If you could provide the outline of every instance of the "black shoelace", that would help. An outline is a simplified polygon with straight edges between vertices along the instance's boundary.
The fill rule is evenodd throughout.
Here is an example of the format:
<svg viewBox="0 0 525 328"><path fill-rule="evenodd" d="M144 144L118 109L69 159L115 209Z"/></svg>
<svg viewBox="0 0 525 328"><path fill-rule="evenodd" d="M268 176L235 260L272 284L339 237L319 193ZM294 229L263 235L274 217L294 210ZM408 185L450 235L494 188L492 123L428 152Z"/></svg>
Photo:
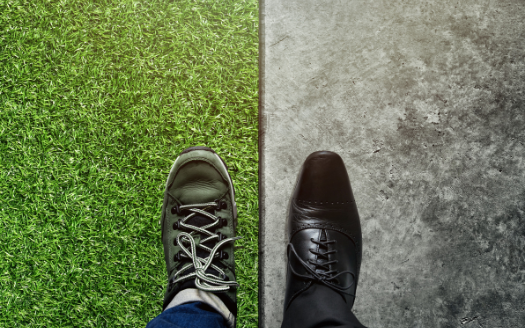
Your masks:
<svg viewBox="0 0 525 328"><path fill-rule="evenodd" d="M292 251L292 252L310 275L303 275L296 272L290 264L291 272L295 275L302 278L323 284L336 291L355 297L355 295L348 291L355 283L355 276L352 272L348 271L337 272L337 270L330 270L330 265L339 262L336 260L329 261L329 255L338 252L335 250L330 250L325 252L317 251L310 249L313 254L317 255L318 259L325 260L323 263L309 259L308 263L302 260L297 253L293 245L289 242L288 246ZM352 275L352 283L347 286L340 286L337 282L337 278L344 274L348 274ZM317 241L312 238L311 241L328 249L328 245L336 242L335 240ZM314 264L315 268L314 270L307 264L309 263Z"/></svg>

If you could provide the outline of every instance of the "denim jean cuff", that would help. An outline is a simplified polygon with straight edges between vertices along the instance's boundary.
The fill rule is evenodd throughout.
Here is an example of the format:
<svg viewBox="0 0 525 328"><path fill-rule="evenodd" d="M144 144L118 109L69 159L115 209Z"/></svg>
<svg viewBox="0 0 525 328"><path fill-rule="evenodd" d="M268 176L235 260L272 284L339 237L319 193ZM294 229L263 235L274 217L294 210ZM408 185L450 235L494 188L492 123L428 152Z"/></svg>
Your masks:
<svg viewBox="0 0 525 328"><path fill-rule="evenodd" d="M187 303L196 302L202 302L208 305L224 317L230 327L233 328L235 327L235 317L222 301L221 299L214 294L210 292L203 291L195 288L187 288L177 293L175 296L167 306L164 311L174 307L180 305Z"/></svg>

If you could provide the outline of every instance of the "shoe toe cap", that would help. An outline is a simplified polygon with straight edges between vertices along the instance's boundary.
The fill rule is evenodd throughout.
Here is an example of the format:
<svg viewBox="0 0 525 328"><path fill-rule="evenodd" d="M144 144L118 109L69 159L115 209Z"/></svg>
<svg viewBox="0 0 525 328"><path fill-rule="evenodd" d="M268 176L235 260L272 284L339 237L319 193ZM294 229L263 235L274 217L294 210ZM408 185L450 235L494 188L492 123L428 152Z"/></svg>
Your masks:
<svg viewBox="0 0 525 328"><path fill-rule="evenodd" d="M351 187L346 168L342 159L338 154L328 151L319 151L313 153L308 156L304 163L298 179L294 194L295 199L306 201L325 202L346 202L353 199Z"/></svg>

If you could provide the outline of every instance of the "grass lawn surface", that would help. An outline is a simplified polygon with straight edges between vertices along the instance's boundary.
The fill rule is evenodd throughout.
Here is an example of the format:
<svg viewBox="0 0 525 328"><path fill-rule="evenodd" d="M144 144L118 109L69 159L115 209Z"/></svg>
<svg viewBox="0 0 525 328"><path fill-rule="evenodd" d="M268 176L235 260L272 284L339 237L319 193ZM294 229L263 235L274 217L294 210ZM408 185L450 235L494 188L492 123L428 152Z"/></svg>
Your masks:
<svg viewBox="0 0 525 328"><path fill-rule="evenodd" d="M164 184L171 166L179 152L190 146L203 145L211 147L226 160L236 187L239 213L238 235L244 236L236 245L237 280L242 285L238 291L238 327L257 327L258 221L257 171L258 167L257 126L258 72L258 0L98 0L0 0L0 327L143 327L160 312L167 279L159 223Z"/></svg>

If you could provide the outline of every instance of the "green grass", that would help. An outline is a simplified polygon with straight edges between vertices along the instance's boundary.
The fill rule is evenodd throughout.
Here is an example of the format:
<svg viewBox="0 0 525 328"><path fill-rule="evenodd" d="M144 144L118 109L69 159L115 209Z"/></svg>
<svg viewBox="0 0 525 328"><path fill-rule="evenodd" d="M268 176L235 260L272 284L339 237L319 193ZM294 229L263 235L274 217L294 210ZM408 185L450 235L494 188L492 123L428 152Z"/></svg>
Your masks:
<svg viewBox="0 0 525 328"><path fill-rule="evenodd" d="M114 0L0 0L0 327L143 327L160 312L166 279L159 221L164 183L172 163L179 152L189 146L204 145L214 148L228 163L236 188L240 216L238 234L245 237L235 244L244 247L235 251L239 284L238 327L257 327L258 221L257 173L258 167L257 128L258 0Z"/></svg>

